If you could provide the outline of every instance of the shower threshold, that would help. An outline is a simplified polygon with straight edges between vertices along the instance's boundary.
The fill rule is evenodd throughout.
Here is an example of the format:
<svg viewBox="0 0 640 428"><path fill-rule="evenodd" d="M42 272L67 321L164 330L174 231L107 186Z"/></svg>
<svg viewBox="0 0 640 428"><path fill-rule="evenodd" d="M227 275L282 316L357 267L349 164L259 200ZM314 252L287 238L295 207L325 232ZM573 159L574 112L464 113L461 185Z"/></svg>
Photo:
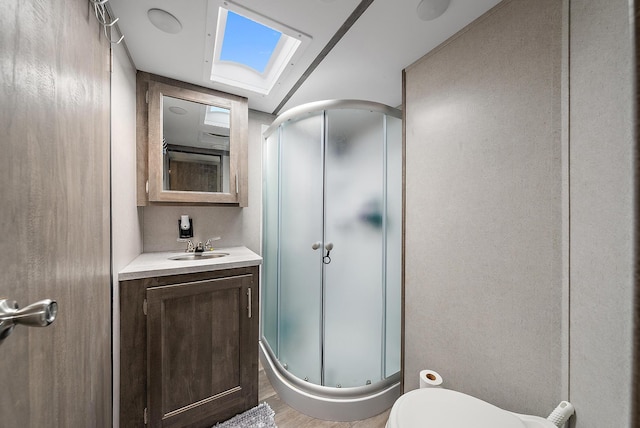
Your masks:
<svg viewBox="0 0 640 428"><path fill-rule="evenodd" d="M315 385L297 378L284 369L277 360L267 345L260 341L259 346L260 359L266 374L274 389L289 406L313 418L334 421L348 422L370 418L389 409L400 395L400 376L399 372L384 380L368 386L345 388L334 388Z"/></svg>

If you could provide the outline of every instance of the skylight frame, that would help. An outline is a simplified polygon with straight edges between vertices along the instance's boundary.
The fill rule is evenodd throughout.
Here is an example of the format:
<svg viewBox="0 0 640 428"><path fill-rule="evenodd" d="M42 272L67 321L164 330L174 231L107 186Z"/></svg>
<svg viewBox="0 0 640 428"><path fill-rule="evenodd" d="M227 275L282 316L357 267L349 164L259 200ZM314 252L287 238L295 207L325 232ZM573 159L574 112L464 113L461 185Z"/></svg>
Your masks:
<svg viewBox="0 0 640 428"><path fill-rule="evenodd" d="M296 64L311 41L311 37L299 31L238 5L228 0L208 0L207 33L204 76L207 81L245 90L263 95L268 95L276 84L284 79L290 69ZM263 73L259 73L254 69L239 63L223 61L220 60L227 15L228 10L278 31L282 34Z"/></svg>

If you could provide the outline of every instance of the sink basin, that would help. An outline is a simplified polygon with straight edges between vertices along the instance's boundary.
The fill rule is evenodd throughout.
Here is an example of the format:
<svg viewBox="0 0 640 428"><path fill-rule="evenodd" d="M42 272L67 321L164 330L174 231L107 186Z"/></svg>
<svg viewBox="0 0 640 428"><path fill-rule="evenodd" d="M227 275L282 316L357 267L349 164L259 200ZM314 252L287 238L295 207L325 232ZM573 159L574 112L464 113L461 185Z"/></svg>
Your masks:
<svg viewBox="0 0 640 428"><path fill-rule="evenodd" d="M199 260L217 258L224 257L229 255L229 253L217 252L208 251L210 252L196 253L190 253L180 254L173 256L169 257L170 260L182 261L195 260Z"/></svg>

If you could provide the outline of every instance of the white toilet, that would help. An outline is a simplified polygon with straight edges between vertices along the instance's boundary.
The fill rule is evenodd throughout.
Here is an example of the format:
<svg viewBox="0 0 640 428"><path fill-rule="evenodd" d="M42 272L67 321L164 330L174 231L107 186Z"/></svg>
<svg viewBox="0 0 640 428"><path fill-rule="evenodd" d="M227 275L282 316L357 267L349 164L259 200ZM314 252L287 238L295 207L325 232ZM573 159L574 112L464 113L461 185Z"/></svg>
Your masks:
<svg viewBox="0 0 640 428"><path fill-rule="evenodd" d="M404 394L394 403L387 422L387 428L555 428L559 426L544 418L513 413L466 394L450 390L438 388L424 388L410 391Z"/></svg>

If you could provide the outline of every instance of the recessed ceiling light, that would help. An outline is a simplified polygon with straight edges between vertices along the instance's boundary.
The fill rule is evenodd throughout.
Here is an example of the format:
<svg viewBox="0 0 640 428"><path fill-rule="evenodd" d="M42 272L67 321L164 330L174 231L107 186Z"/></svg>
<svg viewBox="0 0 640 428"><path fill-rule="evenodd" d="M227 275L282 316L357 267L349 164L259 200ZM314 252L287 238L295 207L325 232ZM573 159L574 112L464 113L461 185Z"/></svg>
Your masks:
<svg viewBox="0 0 640 428"><path fill-rule="evenodd" d="M433 20L441 16L448 8L450 4L450 0L422 0L417 7L417 13L418 17L422 20L427 21Z"/></svg>
<svg viewBox="0 0 640 428"><path fill-rule="evenodd" d="M175 114L179 115L183 115L187 114L187 110L184 109L180 107L174 106L170 107L169 106L169 111L170 111Z"/></svg>
<svg viewBox="0 0 640 428"><path fill-rule="evenodd" d="M168 12L161 9L153 8L148 10L147 14L150 21L153 25L162 31L171 34L175 34L179 33L182 29L182 25L178 19L174 16Z"/></svg>

